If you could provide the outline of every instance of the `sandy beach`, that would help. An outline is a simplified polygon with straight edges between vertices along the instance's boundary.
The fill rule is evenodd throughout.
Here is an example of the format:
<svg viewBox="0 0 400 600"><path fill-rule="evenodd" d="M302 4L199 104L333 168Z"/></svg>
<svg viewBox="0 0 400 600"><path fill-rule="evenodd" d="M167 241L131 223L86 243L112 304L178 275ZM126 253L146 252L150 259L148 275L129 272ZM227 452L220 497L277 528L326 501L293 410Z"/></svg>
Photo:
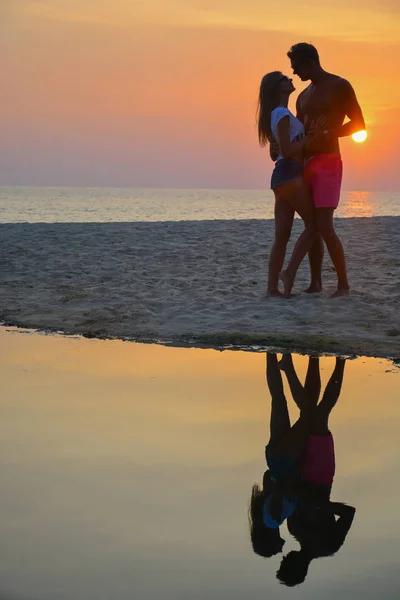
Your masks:
<svg viewBox="0 0 400 600"><path fill-rule="evenodd" d="M335 273L326 255L323 268L324 294L311 296L301 293L291 300L265 299L267 260L273 237L273 220L263 220L131 223L0 224L1 246L1 276L0 319L7 324L80 334L92 337L106 337L168 343L226 347L232 344L241 346L268 345L304 350L398 357L400 353L400 217L337 219L336 225L345 247L352 293L347 297L331 300L328 294L335 289ZM308 283L308 262L303 261L293 292L301 292ZM292 241L301 230L301 222L295 221Z"/></svg>

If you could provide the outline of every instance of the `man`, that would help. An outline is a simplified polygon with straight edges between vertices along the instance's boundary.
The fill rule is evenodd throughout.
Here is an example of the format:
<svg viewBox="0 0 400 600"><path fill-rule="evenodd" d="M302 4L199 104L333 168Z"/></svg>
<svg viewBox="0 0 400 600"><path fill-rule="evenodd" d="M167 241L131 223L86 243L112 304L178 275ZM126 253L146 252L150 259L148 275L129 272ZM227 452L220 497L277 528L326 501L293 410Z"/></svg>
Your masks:
<svg viewBox="0 0 400 600"><path fill-rule="evenodd" d="M321 274L323 255L323 239L337 273L338 281L337 289L331 297L336 297L348 294L350 290L347 276L345 256L342 244L334 229L333 215L339 201L342 176L342 163L340 155L339 138L349 136L358 131L365 129L365 122L353 88L347 80L327 72L321 67L317 49L309 43L298 43L291 47L288 54L293 72L303 81L311 80L310 85L299 95L296 106L298 119L304 124L305 129L321 117L325 117L324 135L317 135L314 141L307 148L305 171L305 179L312 195L316 210L316 225L320 234L309 252L311 275L311 282L307 292L321 292L322 288ZM350 120L343 124L346 117Z"/></svg>
<svg viewBox="0 0 400 600"><path fill-rule="evenodd" d="M287 520L288 530L300 544L300 550L289 552L282 560L277 576L279 580L289 586L298 585L305 580L309 566L313 559L330 556L341 548L352 525L356 509L343 503L330 501L335 472L335 461L334 440L329 428L330 415L340 396L343 381L346 359L336 356L336 364L320 401L321 381L318 357L310 357L304 386L299 382L290 353L282 356L280 369L285 372L296 405L300 408L308 402L312 410L309 422L310 433L307 448L299 465L301 484L295 509Z"/></svg>
<svg viewBox="0 0 400 600"><path fill-rule="evenodd" d="M277 577L280 581L288 586L295 586L301 584L306 578L312 560L322 557L332 556L341 548L352 525L356 511L354 507L338 502L327 501L326 506L315 507L307 514L296 513L288 518L287 523L288 530L300 544L300 550L291 551L282 559L280 567L277 573Z"/></svg>

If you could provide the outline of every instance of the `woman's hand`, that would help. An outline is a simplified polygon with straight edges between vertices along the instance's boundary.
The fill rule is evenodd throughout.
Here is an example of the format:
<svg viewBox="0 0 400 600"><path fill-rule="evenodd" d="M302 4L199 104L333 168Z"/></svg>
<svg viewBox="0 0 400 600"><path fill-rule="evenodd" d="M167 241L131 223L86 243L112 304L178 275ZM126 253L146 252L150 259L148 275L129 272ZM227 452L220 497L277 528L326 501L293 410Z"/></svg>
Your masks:
<svg viewBox="0 0 400 600"><path fill-rule="evenodd" d="M279 144L275 141L271 142L270 143L270 157L275 163L280 153Z"/></svg>

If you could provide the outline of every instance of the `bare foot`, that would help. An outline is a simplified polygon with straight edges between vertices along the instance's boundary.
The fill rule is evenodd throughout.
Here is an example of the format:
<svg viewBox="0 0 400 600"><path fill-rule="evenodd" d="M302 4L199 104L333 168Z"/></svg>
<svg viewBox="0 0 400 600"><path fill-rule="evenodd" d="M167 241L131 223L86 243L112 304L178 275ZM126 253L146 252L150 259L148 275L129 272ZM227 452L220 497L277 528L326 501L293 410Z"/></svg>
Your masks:
<svg viewBox="0 0 400 600"><path fill-rule="evenodd" d="M287 270L282 270L279 276L279 277L282 282L283 282L284 288L284 294L285 298L289 298L291 295L291 291L293 286L294 280L293 278L289 276Z"/></svg>
<svg viewBox="0 0 400 600"><path fill-rule="evenodd" d="M330 298L335 298L348 295L350 294L350 288L340 288L342 289L337 289L334 293L330 295Z"/></svg>
<svg viewBox="0 0 400 600"><path fill-rule="evenodd" d="M267 298L270 297L279 297L283 298L285 297L284 294L277 289L270 289L272 290L267 290L265 297Z"/></svg>
<svg viewBox="0 0 400 600"><path fill-rule="evenodd" d="M318 283L314 284L313 282L308 288L303 291L306 293L310 293L308 294L315 293L321 293L322 291L322 285Z"/></svg>

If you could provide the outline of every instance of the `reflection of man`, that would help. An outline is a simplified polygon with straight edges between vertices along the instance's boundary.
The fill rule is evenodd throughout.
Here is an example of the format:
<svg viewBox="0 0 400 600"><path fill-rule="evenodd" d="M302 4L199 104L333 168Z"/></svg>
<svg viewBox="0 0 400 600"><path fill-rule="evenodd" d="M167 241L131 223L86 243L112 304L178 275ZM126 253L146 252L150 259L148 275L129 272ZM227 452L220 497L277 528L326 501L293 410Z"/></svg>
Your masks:
<svg viewBox="0 0 400 600"><path fill-rule="evenodd" d="M289 552L282 560L277 576L279 580L289 586L297 585L303 582L307 574L310 563L316 558L330 556L339 550L343 544L354 519L355 508L340 502L332 502L330 498L335 471L334 441L328 425L331 412L339 398L344 375L345 359L337 357L335 367L319 403L321 383L318 357L310 357L305 386L301 384L294 369L293 363L290 355L285 355L280 364L281 368L286 374L295 403L300 406L305 402L311 403L315 408L311 414L310 433L307 450L301 462L299 470L303 483L298 503L294 512L287 520L288 530L300 544L300 550Z"/></svg>
<svg viewBox="0 0 400 600"><path fill-rule="evenodd" d="M316 511L311 525L304 516L298 514L288 519L288 529L300 544L300 550L289 552L282 560L277 576L280 581L290 587L301 584L305 580L310 563L317 558L331 556L339 550L343 544L354 519L355 508L339 502L329 502L326 508L321 507Z"/></svg>
<svg viewBox="0 0 400 600"><path fill-rule="evenodd" d="M326 117L326 124L323 136L318 136L307 148L305 171L305 178L311 192L316 209L317 228L320 234L309 254L311 273L311 284L307 291L318 292L322 290L321 274L323 254L323 246L321 235L325 242L338 276L338 287L333 297L347 294L349 290L343 246L334 229L333 222L334 209L338 206L342 176L342 163L340 155L339 138L348 136L365 128L365 122L353 88L345 79L327 72L321 67L317 50L313 45L305 43L300 43L291 47L288 53L293 71L303 81L311 80L310 84L297 98L297 117L306 127L321 116ZM347 116L350 122L342 124Z"/></svg>

